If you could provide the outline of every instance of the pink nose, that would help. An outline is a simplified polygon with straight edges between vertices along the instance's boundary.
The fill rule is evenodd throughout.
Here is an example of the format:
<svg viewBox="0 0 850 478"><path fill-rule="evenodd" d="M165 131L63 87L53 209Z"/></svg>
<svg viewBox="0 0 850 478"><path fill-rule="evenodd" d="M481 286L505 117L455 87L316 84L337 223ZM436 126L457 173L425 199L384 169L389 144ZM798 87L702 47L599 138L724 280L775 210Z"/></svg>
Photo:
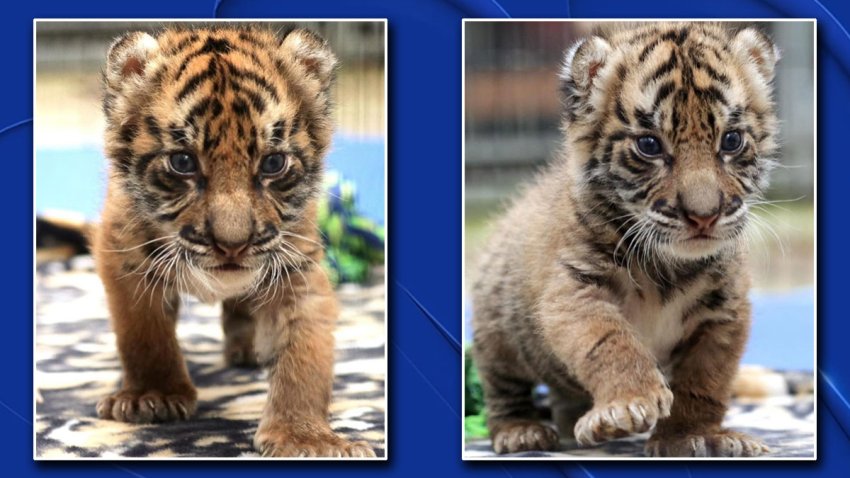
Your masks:
<svg viewBox="0 0 850 478"><path fill-rule="evenodd" d="M249 245L248 241L236 243L227 242L218 240L213 240L213 248L215 253L227 259L236 260L245 252Z"/></svg>
<svg viewBox="0 0 850 478"><path fill-rule="evenodd" d="M717 213L710 215L700 215L693 213L687 213L686 216L689 225L701 232L708 232L712 230L716 224L721 214Z"/></svg>

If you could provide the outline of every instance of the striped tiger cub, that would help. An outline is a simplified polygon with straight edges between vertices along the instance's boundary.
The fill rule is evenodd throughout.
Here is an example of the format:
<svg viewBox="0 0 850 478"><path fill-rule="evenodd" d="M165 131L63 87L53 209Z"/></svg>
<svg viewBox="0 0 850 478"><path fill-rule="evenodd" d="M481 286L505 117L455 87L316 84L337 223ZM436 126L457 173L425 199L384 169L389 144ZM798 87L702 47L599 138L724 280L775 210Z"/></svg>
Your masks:
<svg viewBox="0 0 850 478"><path fill-rule="evenodd" d="M769 39L754 28L728 29L717 23L660 23L603 30L568 49L560 76L564 104L563 153L531 184L500 219L482 255L473 286L474 357L482 379L493 446L498 453L556 449L560 436L584 446L652 430L644 451L650 456L757 456L770 451L760 440L721 426L750 325L749 277L743 232L748 223L749 205L761 197L777 150L777 125L771 87L778 51ZM550 386L556 431L536 419L531 391L538 382Z"/></svg>
<svg viewBox="0 0 850 478"><path fill-rule="evenodd" d="M333 380L334 342L332 333L338 312L335 294L319 264L324 253L315 221L325 153L332 139L330 90L337 61L324 40L309 31L295 28L282 36L262 29L218 28L213 29L167 29L154 36L142 32L125 34L110 47L104 74L105 149L111 166L101 223L92 245L98 272L104 283L123 369L122 389L97 403L98 417L125 422L146 423L188 419L196 410L197 396L174 333L180 293L190 293L205 301L223 301L224 358L235 366L265 365L269 366L269 395L253 444L263 456L375 456L365 442L352 443L333 433L327 420Z"/></svg>

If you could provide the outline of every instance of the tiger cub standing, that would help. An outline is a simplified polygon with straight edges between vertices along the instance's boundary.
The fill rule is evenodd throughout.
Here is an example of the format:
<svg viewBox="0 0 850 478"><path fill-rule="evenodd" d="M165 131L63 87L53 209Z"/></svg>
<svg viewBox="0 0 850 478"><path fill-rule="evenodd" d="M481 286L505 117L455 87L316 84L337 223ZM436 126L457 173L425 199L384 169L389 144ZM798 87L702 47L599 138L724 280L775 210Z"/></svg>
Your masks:
<svg viewBox="0 0 850 478"><path fill-rule="evenodd" d="M324 40L307 30L295 29L281 36L259 29L218 28L214 29L168 29L155 36L144 33L125 34L110 47L105 72L106 153L111 164L101 226L92 244L98 271L104 283L123 369L122 389L102 399L96 407L100 418L137 423L183 420L195 413L197 395L180 352L175 332L180 293L191 293L206 301L222 300L226 360L233 365L268 365L270 382L268 399L254 439L255 447L265 456L375 456L368 444L348 442L334 433L327 422L333 377L333 329L338 311L334 292L319 264L324 252L315 223L324 157L331 139L330 90L337 61Z"/></svg>
<svg viewBox="0 0 850 478"><path fill-rule="evenodd" d="M766 36L751 28L732 31L710 23L660 23L599 32L568 50L560 78L565 106L563 154L517 199L497 225L484 254L473 287L474 356L480 371L493 446L498 453L556 449L560 435L586 445L653 430L644 450L651 456L757 456L769 451L758 439L721 427L750 324L749 285L746 248L741 239L748 217L748 204L762 195L777 146L777 127L771 85L778 53ZM549 385L557 432L536 420L530 390L537 382Z"/></svg>

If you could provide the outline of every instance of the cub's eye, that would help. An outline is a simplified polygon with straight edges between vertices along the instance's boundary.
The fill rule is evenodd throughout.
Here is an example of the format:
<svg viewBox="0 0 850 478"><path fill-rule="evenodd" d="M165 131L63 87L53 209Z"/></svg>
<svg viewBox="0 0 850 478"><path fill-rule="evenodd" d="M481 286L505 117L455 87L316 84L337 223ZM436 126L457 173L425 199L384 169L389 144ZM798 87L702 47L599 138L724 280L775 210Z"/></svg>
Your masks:
<svg viewBox="0 0 850 478"><path fill-rule="evenodd" d="M274 175L279 173L284 170L288 162L285 155L278 153L272 153L263 158L260 168L262 173L265 175Z"/></svg>
<svg viewBox="0 0 850 478"><path fill-rule="evenodd" d="M658 157L663 151L661 143L659 139L653 136L641 136L636 141L638 151L643 155L647 157Z"/></svg>
<svg viewBox="0 0 850 478"><path fill-rule="evenodd" d="M174 172L181 175L193 175L197 170L196 160L189 154L180 152L172 154L169 159L169 164Z"/></svg>
<svg viewBox="0 0 850 478"><path fill-rule="evenodd" d="M743 140L739 131L727 131L722 135L720 147L722 152L731 153L737 152L743 144Z"/></svg>

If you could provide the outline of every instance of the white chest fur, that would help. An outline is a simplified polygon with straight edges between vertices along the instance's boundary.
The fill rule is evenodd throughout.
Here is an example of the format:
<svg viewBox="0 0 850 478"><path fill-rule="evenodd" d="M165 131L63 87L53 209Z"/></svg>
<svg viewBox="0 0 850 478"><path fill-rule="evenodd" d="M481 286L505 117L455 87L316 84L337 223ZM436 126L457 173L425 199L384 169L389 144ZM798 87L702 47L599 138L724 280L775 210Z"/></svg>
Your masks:
<svg viewBox="0 0 850 478"><path fill-rule="evenodd" d="M681 341L686 332L686 326L683 322L684 313L698 300L703 288L701 283L692 284L683 291L679 290L669 293L665 301L652 283L642 281L640 290L633 282L628 281L626 297L622 304L621 309L626 319L633 327L640 340L650 351L663 368L668 364L671 350Z"/></svg>

